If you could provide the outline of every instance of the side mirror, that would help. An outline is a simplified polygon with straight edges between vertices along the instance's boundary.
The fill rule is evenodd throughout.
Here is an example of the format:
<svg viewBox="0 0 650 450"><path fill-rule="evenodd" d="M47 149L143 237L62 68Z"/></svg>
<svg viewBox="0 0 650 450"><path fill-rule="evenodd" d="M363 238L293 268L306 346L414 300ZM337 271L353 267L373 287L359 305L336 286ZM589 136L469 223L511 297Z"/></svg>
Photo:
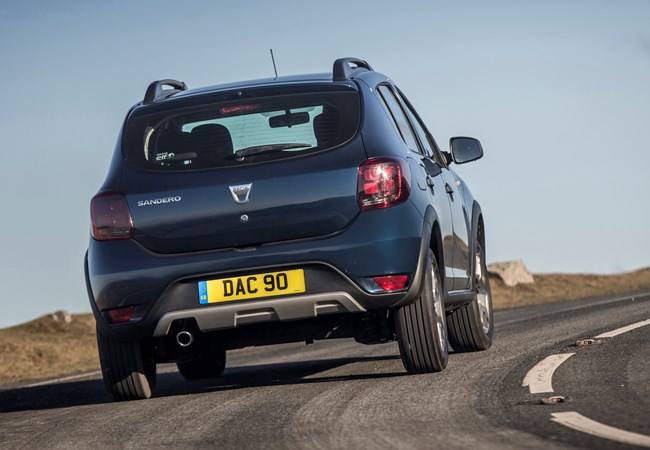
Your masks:
<svg viewBox="0 0 650 450"><path fill-rule="evenodd" d="M454 137L450 139L450 148L453 161L458 164L462 164L480 159L484 154L480 141L474 138L468 137Z"/></svg>

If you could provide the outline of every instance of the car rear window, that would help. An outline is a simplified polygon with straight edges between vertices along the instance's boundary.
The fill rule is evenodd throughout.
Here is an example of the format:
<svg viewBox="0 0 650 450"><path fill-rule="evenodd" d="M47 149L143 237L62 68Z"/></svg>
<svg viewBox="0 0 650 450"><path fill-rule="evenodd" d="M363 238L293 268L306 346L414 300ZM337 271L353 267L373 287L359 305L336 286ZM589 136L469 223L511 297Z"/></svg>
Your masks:
<svg viewBox="0 0 650 450"><path fill-rule="evenodd" d="M185 102L174 101L162 102L154 108L144 108L132 114L127 123L125 137L126 158L129 162L139 168L155 170L188 170L237 166L300 156L333 148L349 140L355 135L359 125L360 111L358 91L347 90L342 92L304 92L296 94L270 95L247 95L239 92L234 95L239 100L217 101L206 95L202 103L196 96Z"/></svg>

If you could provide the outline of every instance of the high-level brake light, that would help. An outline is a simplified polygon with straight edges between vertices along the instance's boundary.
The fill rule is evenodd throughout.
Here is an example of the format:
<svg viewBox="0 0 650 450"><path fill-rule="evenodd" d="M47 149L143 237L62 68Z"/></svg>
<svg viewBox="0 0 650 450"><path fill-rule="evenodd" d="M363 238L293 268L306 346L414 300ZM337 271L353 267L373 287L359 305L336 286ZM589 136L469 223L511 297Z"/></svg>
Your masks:
<svg viewBox="0 0 650 450"><path fill-rule="evenodd" d="M261 104L245 104L243 105L225 106L220 108L220 112L225 115L228 114L239 113L243 113L255 111L260 108Z"/></svg>
<svg viewBox="0 0 650 450"><path fill-rule="evenodd" d="M399 204L407 200L410 192L410 170L407 162L396 158L375 158L364 161L359 168L358 173L357 199L359 205L362 210L367 210L385 208Z"/></svg>
<svg viewBox="0 0 650 450"><path fill-rule="evenodd" d="M92 237L99 240L130 239L133 234L133 224L126 198L122 192L105 192L97 195L92 199L91 205Z"/></svg>

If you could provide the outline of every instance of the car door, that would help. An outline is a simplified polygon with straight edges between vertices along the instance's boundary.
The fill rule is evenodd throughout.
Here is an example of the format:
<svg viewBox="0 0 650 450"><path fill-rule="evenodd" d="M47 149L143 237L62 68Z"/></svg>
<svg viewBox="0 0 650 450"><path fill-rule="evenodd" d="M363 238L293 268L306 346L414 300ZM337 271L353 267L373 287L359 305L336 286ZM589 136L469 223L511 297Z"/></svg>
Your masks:
<svg viewBox="0 0 650 450"><path fill-rule="evenodd" d="M419 177L414 173L419 190L428 191L428 202L435 208L438 216L443 248L443 261L439 261L439 265L443 266L445 271L445 284L447 290L454 290L456 273L453 267L454 248L455 242L454 238L453 217L448 195L445 191L445 182L442 176L442 167L434 158L434 153L427 153L427 148L421 144L412 121L407 116L408 110L400 99L395 88L387 84L381 84L377 89L403 140L411 151L409 157L412 161L413 171L417 170Z"/></svg>
<svg viewBox="0 0 650 450"><path fill-rule="evenodd" d="M468 289L471 271L471 265L469 243L469 216L462 198L460 188L460 181L449 169L445 160L435 142L418 115L406 97L398 90L398 96L423 151L422 161L429 175L439 174L440 181L451 212L453 232L448 238L449 242L443 243L445 252L449 251L451 255L451 273L447 274L447 278L453 279L450 290L461 290Z"/></svg>

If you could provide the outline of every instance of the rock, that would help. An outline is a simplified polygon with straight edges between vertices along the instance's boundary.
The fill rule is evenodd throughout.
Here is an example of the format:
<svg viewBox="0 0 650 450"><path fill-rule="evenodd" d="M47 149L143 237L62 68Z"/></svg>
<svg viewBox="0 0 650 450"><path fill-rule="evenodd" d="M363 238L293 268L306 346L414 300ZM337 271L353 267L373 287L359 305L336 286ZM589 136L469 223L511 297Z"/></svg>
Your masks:
<svg viewBox="0 0 650 450"><path fill-rule="evenodd" d="M488 265L488 273L498 277L502 280L506 286L515 286L518 284L530 284L534 283L534 278L522 260L516 260L518 261L499 262Z"/></svg>
<svg viewBox="0 0 650 450"><path fill-rule="evenodd" d="M49 314L49 318L53 320L54 322L58 322L64 324L70 324L72 321L72 317L70 313L68 311L64 310L60 310L53 313Z"/></svg>

